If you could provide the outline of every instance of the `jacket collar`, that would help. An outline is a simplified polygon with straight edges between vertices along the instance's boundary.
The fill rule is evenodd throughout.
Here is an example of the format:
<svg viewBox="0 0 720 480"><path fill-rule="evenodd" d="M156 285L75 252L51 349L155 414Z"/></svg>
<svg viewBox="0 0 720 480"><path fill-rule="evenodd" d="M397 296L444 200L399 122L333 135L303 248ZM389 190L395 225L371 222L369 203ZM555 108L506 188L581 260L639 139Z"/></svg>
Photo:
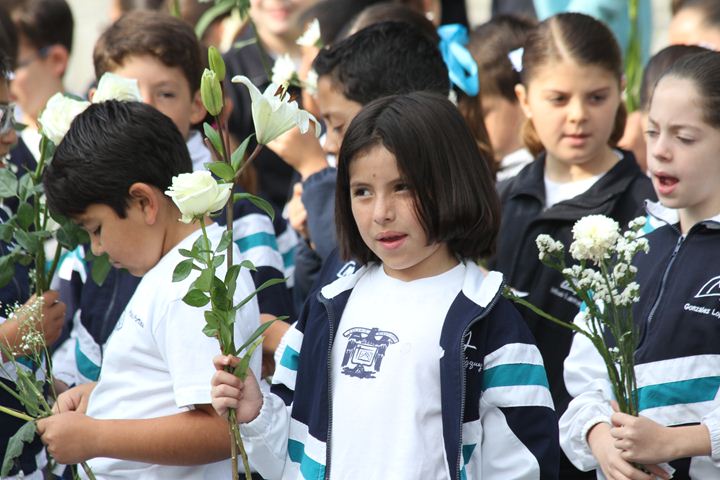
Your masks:
<svg viewBox="0 0 720 480"><path fill-rule="evenodd" d="M655 228L659 227L662 223L673 226L679 224L679 215L677 210L666 207L659 202L655 202L647 200L645 204L646 210L650 217L650 222ZM699 223L709 229L720 229L720 214L704 220Z"/></svg>
<svg viewBox="0 0 720 480"><path fill-rule="evenodd" d="M465 275L463 280L462 293L475 304L484 308L488 306L498 293L502 285L503 279L503 275L499 272L494 271L486 272L479 267L475 262L470 261L466 261ZM344 292L350 290L355 286L362 276L366 274L370 266L364 265L351 275L339 278L321 289L321 295L327 299L332 299Z"/></svg>
<svg viewBox="0 0 720 480"><path fill-rule="evenodd" d="M586 209L594 209L626 191L629 185L634 179L636 174L642 174L631 152L618 149L623 157L607 172L584 194L572 199L561 202L556 205ZM544 178L546 155L544 151L535 160L519 173L514 184L509 191L509 197L524 196L529 196L534 198L544 206L545 200Z"/></svg>

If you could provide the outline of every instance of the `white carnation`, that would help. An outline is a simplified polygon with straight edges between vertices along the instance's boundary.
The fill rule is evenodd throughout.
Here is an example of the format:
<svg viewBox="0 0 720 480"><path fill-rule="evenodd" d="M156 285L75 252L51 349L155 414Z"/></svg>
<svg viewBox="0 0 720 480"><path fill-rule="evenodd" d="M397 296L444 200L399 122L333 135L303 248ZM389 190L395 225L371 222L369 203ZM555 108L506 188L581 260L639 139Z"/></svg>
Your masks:
<svg viewBox="0 0 720 480"><path fill-rule="evenodd" d="M190 173L186 173L173 177L172 184L165 194L172 198L182 215L181 221L185 223L191 223L194 219L219 210L224 207L231 193L232 184L228 183L218 184L209 171L203 170Z"/></svg>
<svg viewBox="0 0 720 480"><path fill-rule="evenodd" d="M602 215L591 215L582 218L576 222L573 228L573 234L574 240L570 247L570 254L577 260L590 260L598 263L604 258L608 257L615 244L620 237L618 223L610 218Z"/></svg>
<svg viewBox="0 0 720 480"><path fill-rule="evenodd" d="M296 65L288 53L277 58L272 68L272 83L280 85L287 85L295 78L297 78Z"/></svg>
<svg viewBox="0 0 720 480"><path fill-rule="evenodd" d="M319 47L321 43L321 36L320 25L317 18L310 23L302 35L297 39L296 44L301 46L312 47Z"/></svg>
<svg viewBox="0 0 720 480"><path fill-rule="evenodd" d="M48 101L38 120L41 126L41 133L58 146L68 131L72 122L76 116L83 112L90 104L89 102L77 100L66 96L61 93L55 93Z"/></svg>

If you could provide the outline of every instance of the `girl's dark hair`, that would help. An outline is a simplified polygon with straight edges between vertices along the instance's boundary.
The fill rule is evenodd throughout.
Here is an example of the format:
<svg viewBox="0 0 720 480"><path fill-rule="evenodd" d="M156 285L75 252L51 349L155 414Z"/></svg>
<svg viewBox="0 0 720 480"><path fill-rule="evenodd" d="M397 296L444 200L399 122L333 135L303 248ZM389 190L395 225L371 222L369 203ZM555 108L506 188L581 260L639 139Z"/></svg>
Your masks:
<svg viewBox="0 0 720 480"><path fill-rule="evenodd" d="M709 51L708 49L700 46L692 45L671 45L661 50L650 59L644 69L639 95L640 99L640 110L646 113L649 108L650 99L652 95L652 91L658 80L666 70L679 60L686 56Z"/></svg>
<svg viewBox="0 0 720 480"><path fill-rule="evenodd" d="M489 256L493 253L500 220L500 205L489 168L462 116L447 98L431 92L416 92L381 98L370 103L353 119L345 135L339 152L336 197L336 219L338 243L344 258L353 258L363 263L380 260L362 240L352 213L350 187L350 166L358 157L371 151L374 147L382 146L395 156L398 169L414 194L416 213L430 243L446 243L450 251L458 257L475 260Z"/></svg>
<svg viewBox="0 0 720 480"><path fill-rule="evenodd" d="M562 13L549 18L539 24L528 37L523 52L521 79L526 89L539 69L552 62L570 60L580 65L595 66L605 69L616 77L619 87L622 81L623 71L622 54L612 32L601 22L587 15L576 13ZM523 128L523 141L530 152L536 155L545 149L530 119L528 119ZM615 146L624 133L627 112L622 101L616 113L614 126L608 141L608 145Z"/></svg>
<svg viewBox="0 0 720 480"><path fill-rule="evenodd" d="M720 53L709 50L705 52L689 55L679 60L662 74L655 86L664 78L671 76L692 81L695 85L701 97L701 103L705 122L715 128L720 128Z"/></svg>
<svg viewBox="0 0 720 480"><path fill-rule="evenodd" d="M467 47L477 64L480 89L479 98L465 95L462 91L458 92L458 107L474 134L481 150L485 152L488 158L493 159L494 155L485 124L481 98L485 96L500 96L512 103L517 103L514 87L520 82L519 73L514 70L508 58L509 52L523 46L528 35L537 23L530 20L509 15L500 15L480 26L471 32ZM494 160L490 167L494 174L498 165Z"/></svg>

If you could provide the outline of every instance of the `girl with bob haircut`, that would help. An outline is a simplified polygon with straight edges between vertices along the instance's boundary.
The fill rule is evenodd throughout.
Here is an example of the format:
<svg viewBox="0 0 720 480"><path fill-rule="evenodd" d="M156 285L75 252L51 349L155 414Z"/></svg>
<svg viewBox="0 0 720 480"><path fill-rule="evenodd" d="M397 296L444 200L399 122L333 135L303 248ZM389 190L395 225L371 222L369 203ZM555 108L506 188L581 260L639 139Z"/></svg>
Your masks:
<svg viewBox="0 0 720 480"><path fill-rule="evenodd" d="M528 36L522 59L521 84L516 87L516 93L527 118L524 137L527 148L537 154L536 158L505 185L501 197L503 215L498 244L498 253L491 266L504 274L509 285L527 294L530 302L559 318L572 322L581 303L565 285L562 274L541 264L535 240L539 234L548 234L569 246L572 239L572 227L577 220L589 214L603 214L625 225L642 211L643 200L654 197L651 183L638 166L632 154L614 147L623 133L626 114L621 100L622 80L622 56L613 35L605 25L589 16L576 13L564 13L545 20ZM573 332L543 319L526 309L521 309L542 353L555 406L559 413L564 412L570 400L563 381L563 363L570 349ZM578 472L563 456L559 477L575 480L595 477Z"/></svg>
<svg viewBox="0 0 720 480"><path fill-rule="evenodd" d="M371 102L354 118L345 135L339 154L336 216L339 242L343 254L364 264L359 270L317 290L309 299L297 324L288 332L270 393L261 393L250 375L244 383L222 369L238 362L234 357L216 357L212 391L213 405L221 415L236 407L252 465L265 478L422 478L525 479L556 478L559 454L557 423L540 354L519 313L501 294L503 282L500 273L483 271L474 261L492 252L499 221L498 202L489 168L461 114L445 97L427 92L387 97Z"/></svg>
<svg viewBox="0 0 720 480"><path fill-rule="evenodd" d="M718 318L720 290L720 258L717 254L720 240L720 168L720 53L708 51L683 57L662 74L651 94L647 129L648 169L660 203L647 203L649 254L636 257L637 281L640 285L639 302L634 305L633 314L639 341L635 354L639 417L613 412L608 379L599 356L577 335L566 363L566 381L569 392L575 397L560 421L562 447L573 463L584 470L596 470L607 478L649 480L654 477L639 470L634 464L645 465L648 471L662 478L670 478L668 466L662 470L657 466L668 462L674 470L673 478L700 479L720 478L720 334Z"/></svg>

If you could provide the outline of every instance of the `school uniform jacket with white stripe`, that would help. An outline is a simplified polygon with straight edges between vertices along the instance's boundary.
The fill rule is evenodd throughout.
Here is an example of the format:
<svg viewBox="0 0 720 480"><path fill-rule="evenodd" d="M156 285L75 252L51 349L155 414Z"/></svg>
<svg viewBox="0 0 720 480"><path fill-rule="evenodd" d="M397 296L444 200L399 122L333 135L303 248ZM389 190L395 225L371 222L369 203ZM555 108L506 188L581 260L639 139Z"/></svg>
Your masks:
<svg viewBox="0 0 720 480"><path fill-rule="evenodd" d="M445 319L439 343L445 352L440 360L443 439L448 467L452 479L556 479L560 451L557 438L557 422L541 357L523 320L512 304L501 296L502 275L494 271L486 275L473 263L468 263L462 289L453 301ZM332 437L331 354L334 335L354 285L368 269L362 268L352 275L341 278L317 291L306 304L299 321L284 337L285 347L273 378L272 393L264 393L264 401L259 417L241 426L251 464L263 477L270 479L316 479L331 478L330 451L332 444L343 440ZM388 403L394 400L388 391Z"/></svg>
<svg viewBox="0 0 720 480"><path fill-rule="evenodd" d="M638 268L637 280L640 285L640 301L634 306L633 313L638 333L638 347L635 354L637 387L640 414L666 426L681 426L702 423L710 430L713 455L680 459L669 463L676 471L673 478L707 479L720 477L720 340L720 216L698 223L683 237L679 229L677 214L655 203L648 203L649 222L645 228L652 230L651 224L662 225L646 236L650 247L649 254L639 254L634 263ZM560 421L560 439L563 450L577 467L587 471L599 467L587 443L586 436L591 427L600 422L608 422L611 415L610 399L614 398L602 360L585 337L576 335L565 368L566 387L574 398Z"/></svg>

